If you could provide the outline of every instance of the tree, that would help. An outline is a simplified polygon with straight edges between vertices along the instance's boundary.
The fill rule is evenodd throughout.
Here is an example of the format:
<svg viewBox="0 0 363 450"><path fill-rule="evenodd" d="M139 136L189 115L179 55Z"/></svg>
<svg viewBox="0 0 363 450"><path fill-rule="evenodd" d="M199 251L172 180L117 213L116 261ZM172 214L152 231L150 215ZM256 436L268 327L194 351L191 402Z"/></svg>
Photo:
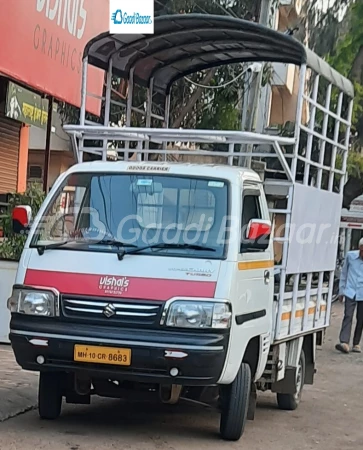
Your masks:
<svg viewBox="0 0 363 450"><path fill-rule="evenodd" d="M318 54L324 58L339 72L353 81L355 88L355 100L352 121L351 148L348 158L347 170L349 178L344 189L343 207L349 207L352 200L363 193L363 158L361 154L363 141L363 2L356 0L330 0L324 10L322 0L313 0L305 2L299 24L298 38L303 40L307 37L309 46ZM327 144L325 154L325 165L330 165L332 145ZM334 134L333 123L328 126L328 137L333 138ZM322 126L322 112L317 112L316 121L318 125ZM312 153L319 151L319 143L315 141ZM333 91L332 101L337 105L337 93ZM342 129L340 139L344 139L346 130ZM337 155L337 165L341 164L341 155ZM349 106L346 100L343 105L343 112ZM306 36L302 30L308 30L308 36ZM319 102L323 105L325 99L321 98ZM311 170L312 176L314 176L314 170ZM301 145L305 145L302 140Z"/></svg>
<svg viewBox="0 0 363 450"><path fill-rule="evenodd" d="M335 47L328 56L329 61L338 71L352 80L355 86L355 104L353 114L353 120L354 130L357 134L361 146L363 143L363 51L363 3L359 1L351 4L346 14L345 19L342 25L341 35L338 40Z"/></svg>
<svg viewBox="0 0 363 450"><path fill-rule="evenodd" d="M340 29L336 43L328 55L328 62L341 73L349 78L353 81L355 89L355 100L352 121L353 125L352 130L353 137L352 142L352 147L348 159L348 165L347 167L349 178L344 191L344 207L349 207L352 200L363 193L363 158L362 154L363 138L363 3L360 1L350 3L346 13L344 19L340 24Z"/></svg>
<svg viewBox="0 0 363 450"><path fill-rule="evenodd" d="M173 102L171 112L172 119L171 123L173 127L183 126L186 128L191 127L237 129L240 122L239 113L236 109L236 92L242 90L244 82L242 78L239 81L223 90L223 96L219 90L208 90L194 86L184 80L179 81L173 90ZM195 13L203 13L225 15L251 20L256 20L259 14L260 1L250 0L218 0L155 0L156 14L169 14L180 13L184 14ZM210 70L205 74L194 74L191 79L204 85L209 83L215 86L219 85L223 81L230 80L244 68L239 64ZM179 101L186 98L186 101Z"/></svg>
<svg viewBox="0 0 363 450"><path fill-rule="evenodd" d="M39 210L45 198L45 194L43 191L42 185L33 183L27 189L25 193L15 193L10 196L9 203L9 207L7 213L0 222L0 228L3 230L5 239L0 244L0 258L19 261L21 255L24 247L27 236L27 234L15 234L12 229L12 212L16 206L23 205L27 205L31 207L33 216L35 217Z"/></svg>
<svg viewBox="0 0 363 450"><path fill-rule="evenodd" d="M323 57L331 53L334 49L337 40L346 27L346 20L342 20L344 16L344 12L351 3L351 0L328 0L325 4L325 8L322 7L323 3L322 0L311 0L305 1L300 21L304 25L302 29L307 30L309 47L319 55Z"/></svg>

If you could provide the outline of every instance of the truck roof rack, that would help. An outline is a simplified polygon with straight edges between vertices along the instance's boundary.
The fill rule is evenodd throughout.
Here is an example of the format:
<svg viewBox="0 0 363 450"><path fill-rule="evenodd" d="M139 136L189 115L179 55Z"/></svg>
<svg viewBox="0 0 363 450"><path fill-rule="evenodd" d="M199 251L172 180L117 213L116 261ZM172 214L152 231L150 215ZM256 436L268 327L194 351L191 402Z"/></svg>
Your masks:
<svg viewBox="0 0 363 450"><path fill-rule="evenodd" d="M124 160L129 159L129 153L134 154L136 160L141 161L143 155L163 155L163 160L167 160L167 155L177 155L200 156L214 158L225 158L230 165L239 165L242 158L273 158L277 157L288 180L293 182L293 177L287 160L293 158L293 153L285 154L281 146L292 146L296 143L294 138L290 138L238 131L194 130L155 128L144 129L129 127L122 128L85 125L81 127L77 125L64 125L65 131L71 135L73 139L77 138L82 140L107 142L112 141L132 142L136 143L136 148L125 150ZM178 150L165 148L169 142L227 145L228 151L182 149ZM273 147L274 152L259 151L244 151L236 148L236 144L269 145ZM105 161L107 157L108 147L84 147L82 151L102 156ZM153 149L143 148L143 143L159 143L159 148Z"/></svg>

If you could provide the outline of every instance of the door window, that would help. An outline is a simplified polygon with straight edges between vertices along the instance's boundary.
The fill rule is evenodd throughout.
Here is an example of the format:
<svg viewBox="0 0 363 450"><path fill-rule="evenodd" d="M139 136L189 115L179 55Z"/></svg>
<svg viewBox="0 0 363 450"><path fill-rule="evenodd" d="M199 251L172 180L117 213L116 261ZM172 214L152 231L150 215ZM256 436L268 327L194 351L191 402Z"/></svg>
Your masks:
<svg viewBox="0 0 363 450"><path fill-rule="evenodd" d="M242 211L242 231L243 229L245 234L249 222L253 219L262 219L261 207L259 197L255 195L246 195L243 200Z"/></svg>
<svg viewBox="0 0 363 450"><path fill-rule="evenodd" d="M243 198L242 210L241 231L241 252L249 250L242 249L243 245L246 241L245 241L249 224L251 220L256 219L263 219L262 215L262 211L260 201L260 195L246 193ZM258 249L253 251L259 251ZM255 191L255 189L252 190Z"/></svg>

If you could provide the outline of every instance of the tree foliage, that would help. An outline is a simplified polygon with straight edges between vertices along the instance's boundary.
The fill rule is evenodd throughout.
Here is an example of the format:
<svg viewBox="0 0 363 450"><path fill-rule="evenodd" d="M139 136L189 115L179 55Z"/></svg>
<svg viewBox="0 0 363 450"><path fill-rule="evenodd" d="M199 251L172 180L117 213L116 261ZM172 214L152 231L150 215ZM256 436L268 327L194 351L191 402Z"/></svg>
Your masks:
<svg viewBox="0 0 363 450"><path fill-rule="evenodd" d="M329 63L341 73L349 78L353 81L355 88L355 100L353 112L353 130L357 132L359 147L363 145L363 3L358 1L351 4L346 14L341 26L341 32L335 46L328 56Z"/></svg>
<svg viewBox="0 0 363 450"><path fill-rule="evenodd" d="M319 55L323 57L332 52L341 33L347 31L346 26L346 21L342 20L345 14L344 13L351 3L351 0L328 0L323 2L320 0L309 0L304 3L301 20L308 35L308 43L310 48ZM325 8L321 7L325 3Z"/></svg>
<svg viewBox="0 0 363 450"><path fill-rule="evenodd" d="M45 198L45 196L42 185L34 183L29 186L29 187L25 193L14 193L9 200L9 206L7 214L2 218L1 227L3 230L5 239L0 244L0 258L12 260L19 261L27 236L25 235L14 234L12 230L12 212L15 207L21 205L26 205L30 206L34 217L38 212Z"/></svg>
<svg viewBox="0 0 363 450"><path fill-rule="evenodd" d="M334 68L352 81L355 88L355 95L352 120L351 150L348 156L347 167L347 171L349 178L348 182L345 187L344 196L344 206L349 207L351 201L359 195L363 194L363 158L362 154L363 138L363 2L351 0L344 1L345 13L341 19L335 26L333 39L330 43L330 48L325 49L325 55L327 60ZM315 41L322 41L321 36ZM335 8L339 7L338 1Z"/></svg>

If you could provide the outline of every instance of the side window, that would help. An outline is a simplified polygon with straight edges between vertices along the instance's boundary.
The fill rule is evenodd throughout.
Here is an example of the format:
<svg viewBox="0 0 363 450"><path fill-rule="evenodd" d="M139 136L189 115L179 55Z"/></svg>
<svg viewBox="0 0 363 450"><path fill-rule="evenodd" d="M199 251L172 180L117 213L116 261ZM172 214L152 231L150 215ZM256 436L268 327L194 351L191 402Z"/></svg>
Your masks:
<svg viewBox="0 0 363 450"><path fill-rule="evenodd" d="M243 237L245 234L250 220L255 219L262 219L262 215L261 210L259 196L255 195L245 195L243 199L242 212L242 225Z"/></svg>
<svg viewBox="0 0 363 450"><path fill-rule="evenodd" d="M265 224L264 219L263 209L261 206L261 198L259 189L252 187L248 187L244 192L242 207L241 234L241 242L240 253L249 252L263 252L267 250L270 240L269 234L265 234L270 227L264 229ZM262 220L261 224L256 226L252 229L253 233L256 232L260 233L258 238L251 237L247 240L247 230L251 220Z"/></svg>

